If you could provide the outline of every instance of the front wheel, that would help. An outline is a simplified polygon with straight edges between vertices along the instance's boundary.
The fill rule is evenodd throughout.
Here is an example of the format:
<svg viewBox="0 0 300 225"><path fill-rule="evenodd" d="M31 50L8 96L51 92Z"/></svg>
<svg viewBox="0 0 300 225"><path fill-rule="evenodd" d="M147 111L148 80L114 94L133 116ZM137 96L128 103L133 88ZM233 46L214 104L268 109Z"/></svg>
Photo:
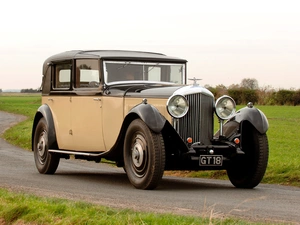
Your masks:
<svg viewBox="0 0 300 225"><path fill-rule="evenodd" d="M48 150L48 127L45 118L41 118L38 123L35 130L33 142L33 148L34 154L35 164L39 172L43 174L54 174L58 166L60 159L58 156L53 153L49 153Z"/></svg>
<svg viewBox="0 0 300 225"><path fill-rule="evenodd" d="M139 189L152 189L156 188L159 182L162 178L164 172L165 162L165 150L163 138L161 133L154 133L141 119L137 119L132 121L127 130L125 138L124 147L124 169L126 172L129 179L133 186Z"/></svg>
<svg viewBox="0 0 300 225"><path fill-rule="evenodd" d="M260 134L252 125L248 124L248 125L243 127L242 138L242 149L245 153L244 155L240 155L230 163L227 172L229 179L234 186L238 188L253 188L258 185L261 181L265 173L267 167L269 150L268 143L267 134Z"/></svg>

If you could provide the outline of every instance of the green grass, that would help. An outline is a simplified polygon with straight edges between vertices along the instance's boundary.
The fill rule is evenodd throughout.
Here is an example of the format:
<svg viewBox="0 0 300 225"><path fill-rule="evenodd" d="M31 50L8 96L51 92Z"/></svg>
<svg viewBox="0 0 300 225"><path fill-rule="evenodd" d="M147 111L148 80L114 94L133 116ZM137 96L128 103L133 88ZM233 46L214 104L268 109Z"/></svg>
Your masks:
<svg viewBox="0 0 300 225"><path fill-rule="evenodd" d="M9 112L23 115L27 116L31 119L33 118L37 109L41 104L41 94L23 94L19 93L19 94L15 93L15 94L0 93L0 110Z"/></svg>
<svg viewBox="0 0 300 225"><path fill-rule="evenodd" d="M66 225L73 225L87 224L91 225L96 224L109 224L114 225L133 224L153 224L166 225L170 224L174 225L178 224L182 225L203 224L212 224L216 225L221 224L223 225L236 224L244 225L249 224L264 224L266 223L248 222L232 218L221 218L221 216L215 216L210 214L210 212L201 217L193 216L183 216L171 214L162 214L154 213L138 212L126 209L115 209L89 203L76 201L67 200L56 198L52 198L38 197L30 194L13 192L4 189L0 189L0 224L41 224L45 225L49 224Z"/></svg>
<svg viewBox="0 0 300 225"><path fill-rule="evenodd" d="M0 97L0 110L12 113L19 114L27 116L26 120L13 127L9 129L3 134L3 138L9 142L13 144L21 147L28 150L32 147L30 144L31 140L32 122L36 111L41 104L41 94L1 94Z"/></svg>
<svg viewBox="0 0 300 225"><path fill-rule="evenodd" d="M262 182L271 183L276 183L280 184L300 186L300 156L299 158L300 144L299 140L300 134L299 128L300 126L300 106L263 106L259 108L264 111L269 121L269 129L268 133L270 153L269 162L266 174Z"/></svg>

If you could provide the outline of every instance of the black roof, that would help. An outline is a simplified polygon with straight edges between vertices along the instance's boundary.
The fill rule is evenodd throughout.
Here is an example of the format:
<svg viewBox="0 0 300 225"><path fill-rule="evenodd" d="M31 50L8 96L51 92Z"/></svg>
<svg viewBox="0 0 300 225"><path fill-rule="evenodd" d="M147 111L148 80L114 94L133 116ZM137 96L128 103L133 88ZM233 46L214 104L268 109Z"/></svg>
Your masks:
<svg viewBox="0 0 300 225"><path fill-rule="evenodd" d="M45 60L44 65L44 69L46 69L48 63L67 60L73 59L96 58L100 59L100 58L104 59L121 60L134 60L141 61L139 60L151 61L155 61L174 62L183 63L187 62L187 60L174 57L167 56L163 54L159 53L151 52L136 51L122 50L71 50L73 51L68 51L57 54L52 56Z"/></svg>
<svg viewBox="0 0 300 225"><path fill-rule="evenodd" d="M121 60L144 61L167 62L182 63L186 63L187 60L175 57L168 56L164 54L152 52L135 51L125 50L72 50L56 54L46 59L43 66L43 75L46 72L48 65L54 62L64 61L65 60L91 58L99 59L116 60Z"/></svg>
<svg viewBox="0 0 300 225"><path fill-rule="evenodd" d="M186 62L186 60L173 57L167 56L164 54L152 52L135 51L123 50L71 50L73 51L68 51L64 52L54 55L47 59L48 60L60 60L76 58L106 58L104 59L110 58L108 59L115 58L133 58L140 59L138 58L158 59L167 59L172 61L173 60L177 61L177 60Z"/></svg>

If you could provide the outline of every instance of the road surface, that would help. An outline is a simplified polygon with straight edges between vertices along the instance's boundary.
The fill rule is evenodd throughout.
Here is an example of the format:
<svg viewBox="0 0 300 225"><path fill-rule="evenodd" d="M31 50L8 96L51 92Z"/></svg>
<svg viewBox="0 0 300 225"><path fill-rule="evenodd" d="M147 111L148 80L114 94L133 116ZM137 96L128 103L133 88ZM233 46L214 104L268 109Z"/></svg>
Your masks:
<svg viewBox="0 0 300 225"><path fill-rule="evenodd" d="M68 160L62 159L55 175L40 175L34 165L33 153L10 144L0 138L0 187L31 193L42 196L58 197L75 200L82 200L113 207L122 208L129 208L135 210L190 215L220 217L235 216L252 220L280 222L287 222L291 224L300 224L300 188L276 185L261 184L252 190L234 188L229 181L192 178L182 178L165 176L157 189L149 191L135 189L129 182L125 173L122 168L118 168L107 164L90 162L78 160ZM20 116L0 111L0 133L10 126L21 120Z"/></svg>

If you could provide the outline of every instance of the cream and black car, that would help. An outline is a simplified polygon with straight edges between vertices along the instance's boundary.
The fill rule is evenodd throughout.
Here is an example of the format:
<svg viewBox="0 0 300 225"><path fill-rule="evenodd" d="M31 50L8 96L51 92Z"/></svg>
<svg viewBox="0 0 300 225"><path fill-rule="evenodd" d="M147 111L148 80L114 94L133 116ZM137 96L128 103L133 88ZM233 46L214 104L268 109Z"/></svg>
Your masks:
<svg viewBox="0 0 300 225"><path fill-rule="evenodd" d="M237 111L235 101L230 97L225 95L216 100L211 92L197 83L197 79L193 79L192 85L187 85L187 60L179 58L171 57L158 53L133 51L103 50L80 51L76 50L60 53L46 59L43 66L42 93L42 104L37 110L33 123L32 134L32 148L37 169L41 174L54 174L62 157L68 159L72 157L99 162L104 159L116 162L116 165L123 168L133 186L139 189L155 189L159 183L165 170L226 170L231 183L238 188L253 188L261 182L267 166L269 149L267 136L268 122L264 114L251 103ZM219 130L214 133L214 117L215 113L219 121Z"/></svg>

